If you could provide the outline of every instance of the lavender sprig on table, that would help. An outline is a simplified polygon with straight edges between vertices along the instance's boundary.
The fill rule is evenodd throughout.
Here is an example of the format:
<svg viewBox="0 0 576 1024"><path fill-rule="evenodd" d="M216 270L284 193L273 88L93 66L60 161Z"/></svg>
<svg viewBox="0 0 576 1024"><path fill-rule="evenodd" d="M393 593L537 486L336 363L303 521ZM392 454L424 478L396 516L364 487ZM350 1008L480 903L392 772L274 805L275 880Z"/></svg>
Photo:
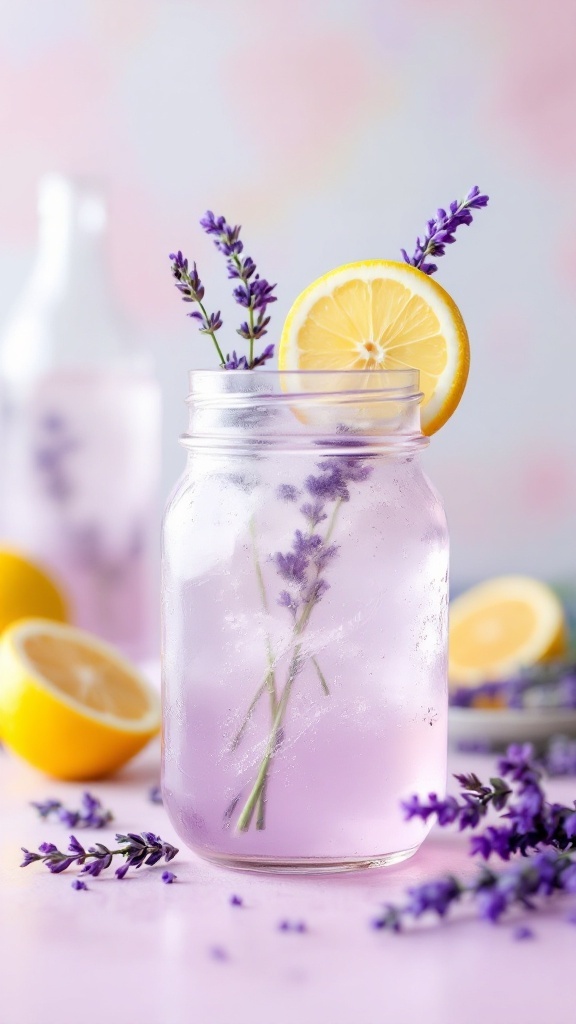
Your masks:
<svg viewBox="0 0 576 1024"><path fill-rule="evenodd" d="M81 873L97 877L112 864L114 857L124 857L124 863L117 867L115 873L118 879L124 878L130 868L137 869L144 865L152 866L163 859L169 863L177 854L179 850L151 832L140 833L116 834L116 840L120 846L116 849L109 849L105 844L97 843L87 849L71 834L67 852L62 852L53 843L42 843L36 853L22 848L24 858L20 866L26 867L33 863L41 862L54 874L60 873L73 866L81 866Z"/></svg>
<svg viewBox="0 0 576 1024"><path fill-rule="evenodd" d="M426 821L435 814L440 826L457 824L460 830L475 829L491 807L502 812L501 818L506 824L488 827L471 838L471 854L479 854L487 860L493 853L505 861L518 852L525 855L530 851L549 846L561 851L576 848L576 808L547 802L541 783L542 773L530 744L510 746L505 755L498 760L499 777L490 778L490 785L483 784L474 773L455 775L463 792L461 801L453 797L440 798L432 793L425 802L415 795L402 804L407 818L419 817Z"/></svg>
<svg viewBox="0 0 576 1024"><path fill-rule="evenodd" d="M426 821L434 814L442 828L456 823L460 830L477 828L491 807L500 812L505 825L489 827L472 835L470 852L487 860L493 854L508 862L514 856L514 862L505 870L496 873L484 864L470 883L450 875L407 890L407 902L400 907L389 905L373 923L374 927L399 931L405 918L418 918L428 910L443 918L455 904L466 898L471 899L480 917L495 923L513 905L534 909L533 896L549 896L558 891L576 893L576 802L571 807L547 801L541 783L542 773L530 744L513 744L498 761L499 776L491 778L488 786L474 773L455 775L464 794L461 800L451 797L441 798L432 792L425 801L414 795L402 805L408 818L419 817Z"/></svg>
<svg viewBox="0 0 576 1024"><path fill-rule="evenodd" d="M438 270L437 264L428 261L430 257L444 256L446 245L456 242L455 231L463 224L470 225L473 220L472 210L479 209L487 206L489 199L487 195L481 194L478 186L474 186L463 200L450 203L449 212L441 208L437 210L436 217L428 221L426 232L422 238L418 237L413 255L409 256L405 249L401 250L404 261L408 264L420 270L430 276Z"/></svg>
<svg viewBox="0 0 576 1024"><path fill-rule="evenodd" d="M77 810L69 810L59 801L52 798L42 802L32 802L31 806L35 808L41 818L46 819L52 816L62 823L66 828L104 828L113 820L114 814L109 810L105 810L100 800L87 791L81 797L81 808Z"/></svg>
<svg viewBox="0 0 576 1024"><path fill-rule="evenodd" d="M432 912L442 919L457 904L466 899L471 900L479 917L492 923L498 922L504 913L515 906L525 909L536 909L534 897L548 897L559 891L570 893L576 892L576 861L570 855L545 850L528 859L523 859L503 871L494 872L484 864L471 882L464 882L451 875L407 889L407 901L400 906L386 905L381 915L372 921L373 928L401 932L404 921L410 918L418 920L425 912Z"/></svg>

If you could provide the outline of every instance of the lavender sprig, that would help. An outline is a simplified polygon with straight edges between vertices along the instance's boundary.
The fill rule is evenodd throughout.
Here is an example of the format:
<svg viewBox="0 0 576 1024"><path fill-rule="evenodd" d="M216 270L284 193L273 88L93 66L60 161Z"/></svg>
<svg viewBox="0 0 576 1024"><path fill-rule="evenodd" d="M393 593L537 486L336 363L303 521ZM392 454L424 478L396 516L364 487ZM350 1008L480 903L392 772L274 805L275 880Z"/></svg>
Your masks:
<svg viewBox="0 0 576 1024"><path fill-rule="evenodd" d="M117 879L123 879L130 868L139 868L144 865L153 866L163 858L166 862L171 861L180 851L151 832L140 833L116 834L116 839L120 847L112 850L100 842L85 849L75 836L71 834L67 852L61 852L53 843L42 843L36 853L22 848L24 858L20 866L25 867L36 862L43 862L53 874L61 873L72 866L81 866L81 872L96 877L111 865L114 857L119 856L124 858L124 863L115 869Z"/></svg>
<svg viewBox="0 0 576 1024"><path fill-rule="evenodd" d="M449 875L407 890L407 902L401 906L387 905L380 916L373 920L372 926L377 929L386 929L399 932L406 918L418 919L426 912L433 912L440 918L444 918L453 906L467 898L471 900L479 917L492 923L499 921L503 914L515 905L526 909L535 909L533 898L539 896L548 897L559 891L576 893L576 861L568 855L554 851L546 851L519 862L500 872L494 872L484 864L471 882L465 883L453 876Z"/></svg>
<svg viewBox="0 0 576 1024"><path fill-rule="evenodd" d="M278 495L283 500L294 503L304 493L310 500L305 500L300 509L306 529L297 529L293 537L291 549L285 552L276 552L273 558L277 573L285 585L276 602L288 610L293 620L291 640L292 649L286 682L279 696L273 693L271 726L264 755L253 786L240 812L236 825L239 832L248 830L257 809L256 829L265 828L265 801L270 767L283 739L283 725L293 686L306 661L302 654L303 642L301 638L307 627L313 611L330 587L323 574L327 566L337 555L339 548L331 540L340 506L351 498L349 484L366 481L372 471L360 454L349 456L326 457L318 464L319 474L307 476L302 490L288 484L279 486ZM232 743L235 750L260 699L266 691L266 680L259 688ZM325 695L329 695L329 688L316 658L310 657ZM315 530L325 519L328 523L324 537ZM330 504L332 508L330 518L327 511Z"/></svg>
<svg viewBox="0 0 576 1024"><path fill-rule="evenodd" d="M472 210L486 207L490 198L486 195L480 193L478 186L474 186L462 201L453 201L450 205L449 212L441 208L437 210L436 218L429 220L427 224L427 230L422 239L418 236L414 254L410 257L404 248L401 251L404 261L408 264L420 270L430 276L438 270L437 264L426 261L431 257L436 257L444 255L446 245L456 242L455 233L458 227L463 224L470 225L473 219Z"/></svg>
<svg viewBox="0 0 576 1024"><path fill-rule="evenodd" d="M402 804L407 818L420 817L425 821L434 813L441 827L457 823L460 830L474 829L485 816L490 805L503 813L500 818L507 823L497 826L490 826L471 838L471 854L479 854L486 860L493 854L507 861L515 853L526 855L529 851L549 847L562 851L576 848L576 808L547 802L540 782L542 775L540 767L535 760L532 745L510 745L505 755L497 762L501 777L490 778L490 786L484 785L474 773L455 776L463 791L463 799L459 802L455 797L440 798L435 794L429 794L427 802L414 795Z"/></svg>
<svg viewBox="0 0 576 1024"><path fill-rule="evenodd" d="M100 800L87 791L81 797L81 808L76 811L67 809L59 800L51 799L41 802L32 802L31 806L35 808L41 818L47 820L51 815L68 828L104 828L113 820L114 816L110 810L105 810Z"/></svg>
<svg viewBox="0 0 576 1024"><path fill-rule="evenodd" d="M171 261L171 272L176 281L176 287L181 293L183 301L189 303L195 302L200 308L186 314L200 323L199 332L210 336L215 346L222 367L226 361L215 334L223 325L220 312L208 314L203 302L205 290L199 276L195 261L190 271L188 261L179 249L176 253L171 253L169 257Z"/></svg>
<svg viewBox="0 0 576 1024"><path fill-rule="evenodd" d="M233 292L235 300L239 305L247 310L248 320L242 323L236 333L249 342L249 357L237 357L235 352L226 358L225 369L253 369L261 365L273 356L274 346L269 344L260 356L254 357L254 342L261 339L266 333L270 318L267 314L267 307L277 299L272 293L277 286L260 277L255 262L251 257L243 256L243 243L240 239L241 226L230 226L223 216L216 217L212 211L207 211L199 223L204 231L213 238L216 248L225 255L227 262L228 278L239 282Z"/></svg>

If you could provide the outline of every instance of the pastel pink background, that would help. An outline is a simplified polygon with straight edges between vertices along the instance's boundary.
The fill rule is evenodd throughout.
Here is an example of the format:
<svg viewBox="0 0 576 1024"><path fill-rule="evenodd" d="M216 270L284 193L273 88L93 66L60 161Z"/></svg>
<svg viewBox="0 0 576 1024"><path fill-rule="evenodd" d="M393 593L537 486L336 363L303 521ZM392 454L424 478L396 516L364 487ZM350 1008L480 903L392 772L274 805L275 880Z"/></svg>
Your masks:
<svg viewBox="0 0 576 1024"><path fill-rule="evenodd" d="M213 305L235 319L222 266L196 224L207 206L243 223L248 246L267 276L280 282L274 320L279 328L294 296L316 276L343 262L368 257L395 257L401 245L409 247L431 213L476 183L491 194L491 204L443 260L438 279L454 295L468 323L473 351L472 375L460 411L435 440L427 457L430 473L445 497L452 531L454 580L461 583L493 572L524 570L561 580L574 575L576 560L573 541L576 504L575 376L576 172L576 64L573 58L576 6L564 0L468 0L291 0L17 0L0 0L0 318L6 314L35 248L35 183L42 172L57 169L100 177L108 193L112 216L110 255L115 293L143 340L156 354L166 398L164 488L171 486L183 461L175 440L184 422L185 368L211 364L211 352L192 326L172 289L166 255L177 246L198 259Z"/></svg>

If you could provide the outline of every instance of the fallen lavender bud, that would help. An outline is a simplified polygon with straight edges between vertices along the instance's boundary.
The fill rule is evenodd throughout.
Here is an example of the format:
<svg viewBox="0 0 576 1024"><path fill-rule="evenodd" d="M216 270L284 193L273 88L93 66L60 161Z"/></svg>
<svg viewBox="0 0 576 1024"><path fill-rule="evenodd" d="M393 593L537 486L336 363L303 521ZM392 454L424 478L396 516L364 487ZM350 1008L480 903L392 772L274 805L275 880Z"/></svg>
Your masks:
<svg viewBox="0 0 576 1024"><path fill-rule="evenodd" d="M86 790L82 796L80 809L76 811L67 809L59 800L49 799L43 802L32 802L31 806L35 808L41 818L47 819L51 816L55 818L68 828L103 828L113 820L114 816L110 810L104 810L101 801Z"/></svg>
<svg viewBox="0 0 576 1024"><path fill-rule="evenodd" d="M178 878L172 871L166 870L162 873L161 878L162 882L166 884L171 884Z"/></svg>
<svg viewBox="0 0 576 1024"><path fill-rule="evenodd" d="M159 805L163 805L163 800L162 793L160 785L155 785L149 788L148 794L148 798L151 803Z"/></svg>
<svg viewBox="0 0 576 1024"><path fill-rule="evenodd" d="M308 931L306 923L302 920L298 921L292 921L285 919L278 924L278 929L279 931L303 934Z"/></svg>
<svg viewBox="0 0 576 1024"><path fill-rule="evenodd" d="M115 875L120 879L124 878L130 868L139 868L144 865L152 866L163 859L167 862L171 861L180 851L151 832L143 832L139 834L132 833L115 835L120 848L111 850L102 843L98 843L85 849L75 836L71 835L67 853L61 851L52 843L41 843L37 853L21 848L24 855L21 868L36 862L43 862L53 874L61 873L72 866L80 866L82 872L96 877L111 865L114 857L124 857L124 863L116 869Z"/></svg>
<svg viewBox="0 0 576 1024"><path fill-rule="evenodd" d="M85 882L80 879L75 879L71 884L72 888L79 891L88 891L88 887Z"/></svg>

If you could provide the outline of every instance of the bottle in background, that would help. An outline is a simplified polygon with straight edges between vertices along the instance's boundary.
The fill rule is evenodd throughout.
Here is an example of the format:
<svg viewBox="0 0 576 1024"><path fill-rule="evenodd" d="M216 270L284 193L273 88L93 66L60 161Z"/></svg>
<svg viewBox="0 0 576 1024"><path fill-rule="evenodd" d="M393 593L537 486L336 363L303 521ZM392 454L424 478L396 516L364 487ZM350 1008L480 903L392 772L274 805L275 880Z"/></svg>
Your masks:
<svg viewBox="0 0 576 1024"><path fill-rule="evenodd" d="M18 549L44 565L60 583L69 601L73 622L114 643L134 659L150 657L156 642L156 503L160 441L160 393L149 358L132 347L113 306L107 285L103 249L107 215L102 197L90 187L53 174L40 182L40 232L37 258L28 281L14 307L0 339L0 383L1 409L0 542Z"/></svg>

